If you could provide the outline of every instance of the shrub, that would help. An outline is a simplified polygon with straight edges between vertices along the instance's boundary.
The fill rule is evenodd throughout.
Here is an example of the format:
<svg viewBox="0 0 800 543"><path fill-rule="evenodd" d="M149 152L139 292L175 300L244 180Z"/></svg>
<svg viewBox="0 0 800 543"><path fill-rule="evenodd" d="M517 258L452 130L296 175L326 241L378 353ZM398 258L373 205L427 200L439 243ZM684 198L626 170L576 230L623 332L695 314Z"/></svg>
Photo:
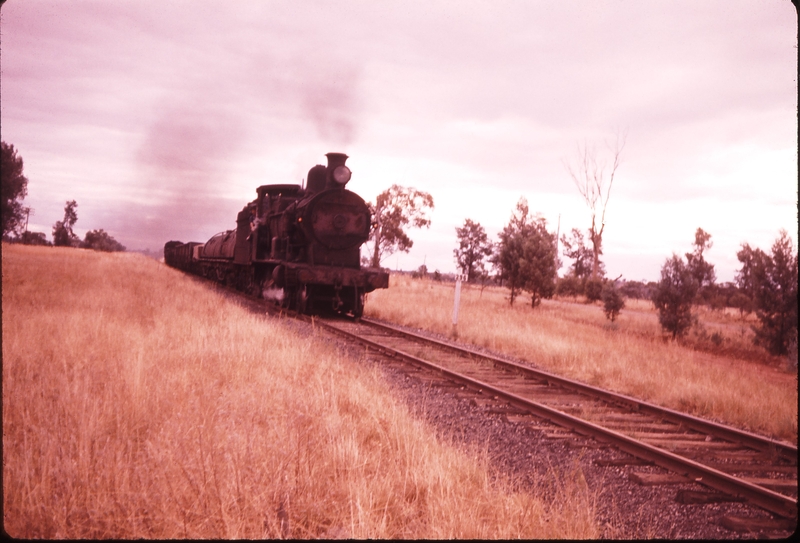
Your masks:
<svg viewBox="0 0 800 543"><path fill-rule="evenodd" d="M101 251L110 252L125 251L126 248L102 229L97 230L93 230L86 233L85 240L81 243L80 247Z"/></svg>
<svg viewBox="0 0 800 543"><path fill-rule="evenodd" d="M583 290L581 280L577 277L573 275L568 275L558 279L556 290L556 294L560 296L570 296L574 298L583 293Z"/></svg>
<svg viewBox="0 0 800 543"><path fill-rule="evenodd" d="M766 256L759 286L757 292L757 315L761 325L755 329L755 341L774 355L785 355L789 353L792 334L796 334L798 323L798 258L792 247L792 239L783 230L779 239L773 244L772 254Z"/></svg>
<svg viewBox="0 0 800 543"><path fill-rule="evenodd" d="M611 282L606 283L602 290L601 296L603 303L606 317L613 323L620 312L625 307L624 299L616 285L612 280Z"/></svg>
<svg viewBox="0 0 800 543"><path fill-rule="evenodd" d="M680 257L674 254L672 258L667 260L661 270L661 280L658 284L652 300L659 314L659 321L663 329L671 333L674 340L678 335L683 335L692 323L692 316L691 312L692 304L697 291L697 286L690 270Z"/></svg>
<svg viewBox="0 0 800 543"><path fill-rule="evenodd" d="M586 282L584 290L584 294L585 294L588 302L594 302L600 300L602 295L603 285L602 281L599 279L591 279Z"/></svg>
<svg viewBox="0 0 800 543"><path fill-rule="evenodd" d="M26 231L16 240L17 242L28 245L38 245L45 246L52 245L46 238L46 234L41 232L34 232Z"/></svg>

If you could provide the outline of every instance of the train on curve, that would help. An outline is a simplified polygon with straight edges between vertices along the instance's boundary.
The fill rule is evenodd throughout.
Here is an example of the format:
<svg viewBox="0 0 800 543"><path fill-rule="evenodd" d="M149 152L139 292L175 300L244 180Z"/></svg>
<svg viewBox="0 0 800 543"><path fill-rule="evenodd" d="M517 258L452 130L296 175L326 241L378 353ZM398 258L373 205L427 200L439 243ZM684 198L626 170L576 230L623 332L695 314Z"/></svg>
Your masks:
<svg viewBox="0 0 800 543"><path fill-rule="evenodd" d="M351 170L345 165L348 155L341 153L327 153L327 166L317 165L309 170L305 187L294 184L263 185L257 188L257 198L248 204L238 213L235 229L216 234L205 243L170 241L164 247L165 263L173 267L220 282L302 313L334 312L359 317L363 314L365 294L379 288L388 288L388 273L375 268L361 268L360 249L370 234L371 212L361 197L345 188L351 177Z"/></svg>

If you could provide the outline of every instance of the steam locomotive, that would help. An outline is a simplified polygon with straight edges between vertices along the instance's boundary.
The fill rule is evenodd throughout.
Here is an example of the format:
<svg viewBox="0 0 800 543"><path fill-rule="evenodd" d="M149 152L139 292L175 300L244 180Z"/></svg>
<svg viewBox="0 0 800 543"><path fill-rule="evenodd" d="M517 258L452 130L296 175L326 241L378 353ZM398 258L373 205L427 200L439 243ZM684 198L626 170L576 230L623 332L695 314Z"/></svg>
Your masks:
<svg viewBox="0 0 800 543"><path fill-rule="evenodd" d="M388 288L388 273L375 268L360 268L360 247L368 239L371 220L369 208L361 197L345 188L351 177L351 170L345 165L348 155L341 153L327 153L328 166L316 165L309 170L305 188L295 184L264 185L257 188L257 198L246 205L237 216L236 229L218 233L205 243L170 241L165 244L164 255L166 265L206 277L269 300L302 313L335 312L359 317L363 314L365 294L379 288Z"/></svg>

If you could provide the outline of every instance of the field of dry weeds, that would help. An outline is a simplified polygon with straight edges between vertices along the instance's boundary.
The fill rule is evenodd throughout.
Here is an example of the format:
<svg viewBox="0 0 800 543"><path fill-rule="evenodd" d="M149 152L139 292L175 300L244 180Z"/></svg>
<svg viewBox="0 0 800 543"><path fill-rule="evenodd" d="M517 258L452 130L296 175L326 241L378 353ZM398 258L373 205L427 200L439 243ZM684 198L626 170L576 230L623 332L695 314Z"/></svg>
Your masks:
<svg viewBox="0 0 800 543"><path fill-rule="evenodd" d="M583 488L571 489L549 501L514 490L510 482L493 478L484 459L477 459L441 441L396 398L378 373L340 355L334 347L311 338L301 338L284 323L249 312L203 284L142 255L53 248L2 245L3 514L5 531L17 538L300 538L327 537L380 538L592 538L599 533Z"/></svg>

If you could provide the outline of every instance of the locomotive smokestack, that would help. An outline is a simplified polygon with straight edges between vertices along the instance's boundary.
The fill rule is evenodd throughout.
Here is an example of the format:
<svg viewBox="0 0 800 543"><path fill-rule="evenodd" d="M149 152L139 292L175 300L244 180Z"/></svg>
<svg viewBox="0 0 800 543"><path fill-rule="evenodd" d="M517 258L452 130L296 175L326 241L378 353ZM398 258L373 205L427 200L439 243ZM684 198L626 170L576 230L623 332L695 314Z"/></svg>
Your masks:
<svg viewBox="0 0 800 543"><path fill-rule="evenodd" d="M325 155L328 159L328 168L331 170L340 165L344 165L349 155L342 153L336 153L332 152Z"/></svg>
<svg viewBox="0 0 800 543"><path fill-rule="evenodd" d="M327 153L326 156L328 159L326 189L339 188L344 188L351 176L351 170L345 165L348 155L341 153Z"/></svg>

